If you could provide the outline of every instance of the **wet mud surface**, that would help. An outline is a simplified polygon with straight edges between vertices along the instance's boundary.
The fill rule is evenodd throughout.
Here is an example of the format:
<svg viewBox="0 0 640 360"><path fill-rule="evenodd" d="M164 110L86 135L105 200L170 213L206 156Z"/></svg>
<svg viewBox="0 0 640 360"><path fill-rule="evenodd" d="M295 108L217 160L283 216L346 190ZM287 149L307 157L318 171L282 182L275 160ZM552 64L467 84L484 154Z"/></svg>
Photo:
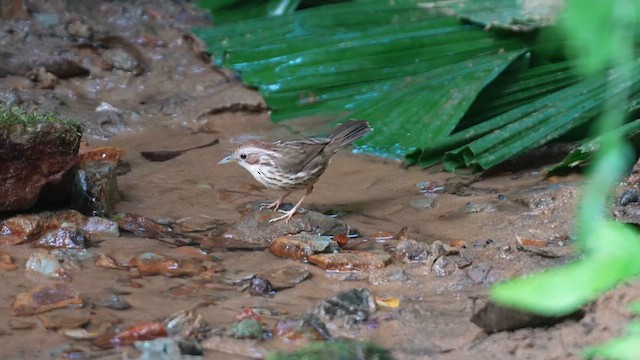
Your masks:
<svg viewBox="0 0 640 360"><path fill-rule="evenodd" d="M15 296L43 284L64 283L76 290L86 306L72 311L87 315L98 328L101 321L124 328L141 323L159 321L180 310L197 309L209 326L208 336L224 336L243 308L252 307L270 330L282 319L299 319L321 300L354 288L365 288L378 300L375 312L354 326L328 321L327 328L332 337L370 340L392 351L396 359L578 359L582 348L620 335L631 316L625 305L638 296L638 285L630 284L613 291L585 309L584 316L547 327L524 329L488 334L470 321L475 308L487 297L488 287L495 282L568 262L576 256L571 244L572 222L581 178L576 175L546 178L538 168L480 178L402 168L397 161L355 154L346 149L338 153L302 207L311 211L334 215L360 236L349 239L344 249L390 256L384 267L355 271L326 271L311 263L279 258L264 248L250 250L225 247L212 238L194 247L178 247L122 231L121 236L95 235L87 251L91 259L108 254L123 265L146 252L184 259L199 259L209 266L207 274L175 276L141 276L139 269L113 269L95 265L95 261L72 260L68 279L54 280L28 274L24 267L35 249L27 245L0 244L16 265L16 270L0 270L2 297L0 304L0 359L38 359L57 354L67 347L92 349L90 341L71 339L58 330L47 329L40 315L13 316L11 305ZM257 92L244 88L234 74L209 67L186 34L189 26L207 26L208 17L181 2L106 2L56 1L30 3L2 25L2 48L17 57L47 59L63 57L90 71L56 78L36 78L6 64L11 74L0 79L0 101L32 109L53 110L84 122L86 142L91 146L123 147L130 171L116 177L122 199L116 206L116 212L140 214L163 223L179 224L184 229L214 229L238 222L242 210L256 202L271 202L281 194L258 185L248 172L234 164L216 165L238 143L249 138L276 140L327 131L313 123L272 124ZM245 340L205 346L203 359L242 359L276 350L292 351L310 342L276 335L265 341ZM293 266L308 272L309 278L293 286L262 297L246 287L243 280ZM185 149L217 140L219 144L189 151L164 162L148 161L140 152ZM119 48L138 61L138 66L117 68L107 50ZM126 346L101 353L103 359L138 358L132 346ZM438 241L456 251L438 255L420 250ZM131 307L97 306L118 293ZM80 23L91 27L91 36L68 25ZM298 191L287 200L294 202L303 194Z"/></svg>

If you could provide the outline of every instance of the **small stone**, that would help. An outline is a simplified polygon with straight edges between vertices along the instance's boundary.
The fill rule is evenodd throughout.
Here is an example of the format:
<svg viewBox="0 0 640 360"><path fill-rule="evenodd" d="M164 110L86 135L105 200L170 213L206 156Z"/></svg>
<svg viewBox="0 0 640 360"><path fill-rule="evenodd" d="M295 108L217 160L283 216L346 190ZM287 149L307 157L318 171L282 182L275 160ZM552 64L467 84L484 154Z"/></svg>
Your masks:
<svg viewBox="0 0 640 360"><path fill-rule="evenodd" d="M188 276L196 275L207 269L202 266L202 262L194 259L177 259L172 257L151 253L144 253L130 260L130 266L137 268L141 275L146 276L162 275L167 277Z"/></svg>
<svg viewBox="0 0 640 360"><path fill-rule="evenodd" d="M408 280L408 277L405 271L400 266L392 265L381 269L375 269L370 272L368 281L373 285L378 285L386 283L395 282L403 282Z"/></svg>
<svg viewBox="0 0 640 360"><path fill-rule="evenodd" d="M250 282L249 291L250 295L259 296L271 295L274 291L271 284L268 280L264 278L259 276L255 276Z"/></svg>
<svg viewBox="0 0 640 360"><path fill-rule="evenodd" d="M369 270L379 268L383 268L391 262L391 256L383 252L378 252L374 251L368 252L344 251L339 253L325 254L318 254L307 257L309 262L322 268L327 271L358 271Z"/></svg>
<svg viewBox="0 0 640 360"><path fill-rule="evenodd" d="M46 329L53 330L64 328L78 328L87 324L91 319L90 314L85 311L80 311L76 309L72 310L68 309L62 309L39 315L38 317L42 324Z"/></svg>
<svg viewBox="0 0 640 360"><path fill-rule="evenodd" d="M14 245L33 240L34 240L33 235L40 230L41 218L39 215L19 215L0 222L0 241L4 243L12 244Z"/></svg>
<svg viewBox="0 0 640 360"><path fill-rule="evenodd" d="M68 328L64 328L59 331L62 335L75 340L90 340L95 339L102 334L105 330L99 329L94 331L90 331L86 329L82 328L74 328L70 329Z"/></svg>
<svg viewBox="0 0 640 360"><path fill-rule="evenodd" d="M101 217L91 216L82 224L81 224L80 228L85 231L92 235L103 236L112 236L116 237L120 236L118 224L114 221L109 220Z"/></svg>
<svg viewBox="0 0 640 360"><path fill-rule="evenodd" d="M622 206L626 206L631 203L633 202L637 203L638 201L638 193L636 189L628 189L624 191L620 197L619 201L619 205Z"/></svg>
<svg viewBox="0 0 640 360"><path fill-rule="evenodd" d="M287 222L281 221L270 223L269 220L281 215L279 213L266 209L260 210L261 204L257 203L244 210L242 217L225 232L223 236L225 239L241 241L253 244L268 245L275 239L282 236L306 234L310 235L329 236L340 234L344 234L348 232L348 227L344 222L329 216L319 213L311 211L306 211L298 213Z"/></svg>
<svg viewBox="0 0 640 360"><path fill-rule="evenodd" d="M207 337L212 328L209 325L201 314L194 310L180 310L167 317L163 322L170 336L175 336L187 339L202 340Z"/></svg>
<svg viewBox="0 0 640 360"><path fill-rule="evenodd" d="M332 241L330 237L325 236L305 235L288 235L275 238L269 246L269 251L274 255L282 258L286 258L294 260L306 260L309 256L320 252L324 252L330 246Z"/></svg>
<svg viewBox="0 0 640 360"><path fill-rule="evenodd" d="M344 320L345 325L349 326L361 324L365 321L376 311L376 307L373 295L367 289L363 288L358 289L354 288L332 297L326 298L315 305L311 312L325 319L331 320L338 318Z"/></svg>
<svg viewBox="0 0 640 360"><path fill-rule="evenodd" d="M121 48L112 48L106 50L103 54L104 65L103 69L107 69L111 68L126 71L138 75L144 72L143 66L139 63L135 56L131 54L125 50Z"/></svg>
<svg viewBox="0 0 640 360"><path fill-rule="evenodd" d="M28 316L71 305L82 305L82 300L79 296L78 292L66 284L53 284L49 285L40 285L26 292L18 294L11 303L12 312L14 316Z"/></svg>
<svg viewBox="0 0 640 360"><path fill-rule="evenodd" d="M88 237L86 232L80 229L77 225L68 223L63 223L60 227L51 231L47 232L36 241L33 245L34 247L38 247L50 249L62 248L67 249L85 249L88 242Z"/></svg>
<svg viewBox="0 0 640 360"><path fill-rule="evenodd" d="M69 280L70 278L58 260L57 257L47 251L41 250L43 251L37 251L32 254L27 261L26 266L26 270L40 274L53 279L60 279Z"/></svg>
<svg viewBox="0 0 640 360"><path fill-rule="evenodd" d="M136 341L134 344L135 348L142 353L137 360L166 360L183 359L177 339L165 338L160 338L155 340L143 341Z"/></svg>
<svg viewBox="0 0 640 360"><path fill-rule="evenodd" d="M463 213L470 214L475 213L486 212L490 212L497 211L497 207L495 204L489 203L478 203L468 202L461 211Z"/></svg>
<svg viewBox="0 0 640 360"><path fill-rule="evenodd" d="M93 345L110 345L111 347L116 346L130 345L137 341L152 340L159 338L163 338L168 336L167 331L163 324L156 322L146 322L144 323L140 323L130 327L114 335L109 335L105 336L105 339L97 338Z"/></svg>
<svg viewBox="0 0 640 360"><path fill-rule="evenodd" d="M116 294L106 294L106 296L100 297L98 299L94 299L92 302L95 306L107 308L115 310L126 310L132 307L125 299L120 296Z"/></svg>
<svg viewBox="0 0 640 360"><path fill-rule="evenodd" d="M129 267L123 265L116 260L112 255L106 254L99 254L96 258L96 263L95 261L96 266L113 269L123 270L127 270L128 268Z"/></svg>
<svg viewBox="0 0 640 360"><path fill-rule="evenodd" d="M475 284L482 284L487 277L492 267L492 265L488 263L483 263L475 264L475 263L468 267L467 266L466 274L467 278L468 278Z"/></svg>
<svg viewBox="0 0 640 360"><path fill-rule="evenodd" d="M261 276L265 278L269 281L271 285L273 290L278 291L293 287L299 283L308 279L312 274L302 266L289 266L284 268L275 270L262 275Z"/></svg>
<svg viewBox="0 0 640 360"><path fill-rule="evenodd" d="M569 318L578 319L583 316L582 309L574 313L563 317L551 317L535 315L516 309L503 306L489 301L482 305L476 305L477 311L475 311L470 320L488 333L504 331L509 331L527 327L551 326Z"/></svg>
<svg viewBox="0 0 640 360"><path fill-rule="evenodd" d="M261 323L254 319L245 319L238 322L233 323L228 330L226 335L238 339L264 339L269 336L268 330L264 329Z"/></svg>
<svg viewBox="0 0 640 360"><path fill-rule="evenodd" d="M394 258L402 262L407 263L422 262L426 261L429 256L429 252L430 248L428 244L411 239L401 241L397 244L396 249L394 253Z"/></svg>
<svg viewBox="0 0 640 360"><path fill-rule="evenodd" d="M310 340L322 341L333 340L333 338L325 323L315 314L311 313L307 313L298 321L293 321L290 323L277 323L276 328L280 336L284 336L288 339L297 339L302 338Z"/></svg>
<svg viewBox="0 0 640 360"><path fill-rule="evenodd" d="M458 265L454 260L449 257L445 256L439 256L434 262L431 268L432 272L438 277L443 277L452 274L458 270Z"/></svg>
<svg viewBox="0 0 640 360"><path fill-rule="evenodd" d="M430 209L435 207L435 198L431 197L423 197L418 199L414 199L409 202L410 206L420 209Z"/></svg>
<svg viewBox="0 0 640 360"><path fill-rule="evenodd" d="M66 31L70 36L87 39L91 39L93 35L93 30L91 26L80 20L75 20L66 25Z"/></svg>
<svg viewBox="0 0 640 360"><path fill-rule="evenodd" d="M113 214L116 204L120 198L118 189L115 165L108 161L96 161L87 163L82 169L78 170L74 179L74 188L71 198L71 207L89 216L109 216Z"/></svg>
<svg viewBox="0 0 640 360"><path fill-rule="evenodd" d="M0 269L10 271L15 270L17 269L17 265L15 265L11 256L8 252L4 251L0 251Z"/></svg>

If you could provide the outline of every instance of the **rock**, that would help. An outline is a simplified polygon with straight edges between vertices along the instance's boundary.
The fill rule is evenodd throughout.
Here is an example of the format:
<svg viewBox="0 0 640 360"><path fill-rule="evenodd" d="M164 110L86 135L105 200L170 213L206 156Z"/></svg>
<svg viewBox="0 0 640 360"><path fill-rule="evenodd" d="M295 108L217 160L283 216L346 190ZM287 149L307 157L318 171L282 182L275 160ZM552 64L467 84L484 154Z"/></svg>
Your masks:
<svg viewBox="0 0 640 360"><path fill-rule="evenodd" d="M115 310L126 310L132 307L124 298L117 294L102 294L91 301L94 306L107 308Z"/></svg>
<svg viewBox="0 0 640 360"><path fill-rule="evenodd" d="M63 310L58 310L39 315L38 317L44 327L49 330L54 330L62 328L78 328L87 324L91 319L90 314L86 311L80 311L77 309L61 309Z"/></svg>
<svg viewBox="0 0 640 360"><path fill-rule="evenodd" d="M144 253L135 257L130 260L130 266L137 268L141 275L146 276L162 275L167 277L188 276L196 275L205 270L206 270L201 261L199 261L192 259L178 259L168 256L151 253Z"/></svg>
<svg viewBox="0 0 640 360"><path fill-rule="evenodd" d="M77 227L79 232L87 232L90 234L103 235L107 234L112 235L118 235L117 224L110 220L98 218L88 218L73 209L53 212L43 212L38 214L20 215L10 218L0 222L0 242L15 244L26 242L30 242L41 239L45 234L59 229L62 227Z"/></svg>
<svg viewBox="0 0 640 360"><path fill-rule="evenodd" d="M145 237L159 240L177 246L182 246L191 244L193 240L187 236L167 225L161 224L149 218L137 214L127 213L122 214L118 214L117 223L122 230L129 231L140 237Z"/></svg>
<svg viewBox="0 0 640 360"><path fill-rule="evenodd" d="M90 216L92 217L88 217L84 223L80 225L80 228L85 231L92 235L103 236L112 236L117 237L120 235L119 231L119 227L117 223L108 219L103 218L94 216Z"/></svg>
<svg viewBox="0 0 640 360"><path fill-rule="evenodd" d="M81 20L74 20L67 24L66 28L67 34L73 37L81 38L86 39L91 39L93 35L93 30L90 25L87 24Z"/></svg>
<svg viewBox="0 0 640 360"><path fill-rule="evenodd" d="M15 107L0 109L0 164L0 211L17 211L29 209L39 201L46 204L63 202L68 196L71 183L72 175L70 171L77 162L77 154L81 136L81 129L78 123L60 120L52 115L45 115L27 114Z"/></svg>
<svg viewBox="0 0 640 360"><path fill-rule="evenodd" d="M475 263L466 268L466 276L475 284L480 284L484 283L488 276L493 266L489 263L483 263L475 264Z"/></svg>
<svg viewBox="0 0 640 360"><path fill-rule="evenodd" d="M286 319L280 321L274 326L273 335L287 338L288 339L293 340L302 338L310 340L334 340L325 324L316 314L310 313L306 313L300 320Z"/></svg>
<svg viewBox="0 0 640 360"><path fill-rule="evenodd" d="M11 256L8 252L4 251L0 251L0 269L9 271L16 270L17 266L15 265Z"/></svg>
<svg viewBox="0 0 640 360"><path fill-rule="evenodd" d="M139 63L135 56L127 51L121 48L112 48L107 50L102 54L103 60L102 67L106 70L112 69L116 69L125 71L133 73L135 75L139 75L143 73L144 69L143 65Z"/></svg>
<svg viewBox="0 0 640 360"><path fill-rule="evenodd" d="M443 277L452 274L458 270L458 265L452 258L444 256L439 256L433 263L431 270L437 277Z"/></svg>
<svg viewBox="0 0 640 360"><path fill-rule="evenodd" d="M76 224L64 223L58 228L47 232L40 237L32 246L49 249L85 249L88 243L88 236L86 232L78 227Z"/></svg>
<svg viewBox="0 0 640 360"><path fill-rule="evenodd" d="M361 324L365 321L376 311L376 307L373 296L367 289L363 288L358 289L354 288L332 297L327 298L315 305L311 312L325 319L330 320L338 318L344 321L345 325L350 326Z"/></svg>
<svg viewBox="0 0 640 360"><path fill-rule="evenodd" d="M429 256L430 252L430 248L428 244L411 239L401 241L397 244L396 249L394 253L394 258L405 263L420 262L426 261Z"/></svg>
<svg viewBox="0 0 640 360"><path fill-rule="evenodd" d="M233 323L228 330L226 334L227 336L238 339L257 339L261 340L269 337L269 331L263 327L263 326L258 320L254 319L244 319Z"/></svg>
<svg viewBox="0 0 640 360"><path fill-rule="evenodd" d="M260 276L268 280L273 290L278 291L293 287L299 283L311 277L311 273L302 266L289 266L287 267L271 271Z"/></svg>
<svg viewBox="0 0 640 360"><path fill-rule="evenodd" d="M368 280L372 285L378 285L391 282L403 282L408 280L408 276L402 267L396 265L392 265L387 267L379 269L375 269L370 272Z"/></svg>
<svg viewBox="0 0 640 360"><path fill-rule="evenodd" d="M434 197L423 197L418 199L414 199L409 202L410 206L420 209L431 209L435 207L435 201L436 201Z"/></svg>
<svg viewBox="0 0 640 360"><path fill-rule="evenodd" d="M142 352L138 360L174 360L178 359L182 360L186 360L190 358L183 356L184 352L182 351L180 339L163 338L147 341L136 341L134 345L136 349ZM202 349L200 348L199 354L190 354L193 355L202 355ZM202 357L198 356L193 358L194 360Z"/></svg>
<svg viewBox="0 0 640 360"><path fill-rule="evenodd" d="M212 328L209 325L201 314L194 310L180 310L168 316L163 322L170 336L175 336L187 339L202 340L207 337Z"/></svg>
<svg viewBox="0 0 640 360"><path fill-rule="evenodd" d="M561 317L549 317L536 315L512 308L506 307L489 301L481 306L477 306L477 311L475 311L470 320L472 322L488 333L514 330L526 327L550 326L558 323L570 318L578 320L585 314L580 310L567 316Z"/></svg>
<svg viewBox="0 0 640 360"><path fill-rule="evenodd" d="M456 254L459 252L459 249L453 246L446 244L439 240L437 240L430 244L428 244L411 239L399 241L396 247L394 254L394 258L399 261L406 263L413 263L418 262L423 263L432 261L441 256Z"/></svg>
<svg viewBox="0 0 640 360"><path fill-rule="evenodd" d="M462 213L466 214L470 214L484 212L491 212L496 211L499 209L498 208L495 204L487 202L478 202L476 203L472 202L468 202L461 210Z"/></svg>
<svg viewBox="0 0 640 360"><path fill-rule="evenodd" d="M96 266L113 269L124 270L128 270L128 267L123 265L117 261L114 257L108 254L99 254L96 258L95 262Z"/></svg>
<svg viewBox="0 0 640 360"><path fill-rule="evenodd" d="M306 260L311 255L330 249L330 251L338 248L337 243L332 246L332 241L330 237L326 236L308 235L294 235L280 236L274 239L269 246L269 251L274 255L283 258L288 258L294 260Z"/></svg>
<svg viewBox="0 0 640 360"><path fill-rule="evenodd" d="M74 179L74 185L71 197L70 206L75 209L86 215L93 216L109 216L113 214L116 204L120 198L118 189L115 166L110 161L96 161L87 163L84 167L76 172Z"/></svg>
<svg viewBox="0 0 640 360"><path fill-rule="evenodd" d="M618 202L620 206L626 206L632 202L637 203L638 201L638 193L636 189L626 189L622 194Z"/></svg>
<svg viewBox="0 0 640 360"><path fill-rule="evenodd" d="M249 293L254 296L263 296L270 295L274 293L272 286L268 279L264 278L260 276L256 276L251 279L249 287Z"/></svg>
<svg viewBox="0 0 640 360"><path fill-rule="evenodd" d="M322 268L328 271L359 271L375 269L384 267L391 262L391 256L383 252L373 251L366 252L350 251L344 251L339 253L325 254L318 254L307 257L309 262Z"/></svg>
<svg viewBox="0 0 640 360"><path fill-rule="evenodd" d="M56 256L52 255L48 251L40 250L42 251L37 251L31 254L25 266L26 270L40 274L52 279L57 279L70 280L70 277L62 267Z"/></svg>
<svg viewBox="0 0 640 360"><path fill-rule="evenodd" d="M255 244L268 245L276 238L282 236L303 234L327 236L347 233L348 228L346 224L339 220L316 212L306 211L291 218L288 222L280 221L273 223L269 223L269 220L282 214L269 210L259 210L261 204L255 204L247 209L238 221L228 229L224 235L227 238Z"/></svg>
<svg viewBox="0 0 640 360"><path fill-rule="evenodd" d="M82 305L82 300L79 296L78 292L73 289L69 285L60 283L60 284L41 285L32 289L27 292L18 294L11 303L12 312L14 316L27 316L42 313L54 309L64 307L71 305Z"/></svg>
<svg viewBox="0 0 640 360"><path fill-rule="evenodd" d="M167 331L163 324L158 322L145 322L143 323L139 323L124 330L116 334L105 333L96 339L92 344L101 348L108 348L118 346L130 345L137 341L152 340L159 338L167 337L168 335Z"/></svg>

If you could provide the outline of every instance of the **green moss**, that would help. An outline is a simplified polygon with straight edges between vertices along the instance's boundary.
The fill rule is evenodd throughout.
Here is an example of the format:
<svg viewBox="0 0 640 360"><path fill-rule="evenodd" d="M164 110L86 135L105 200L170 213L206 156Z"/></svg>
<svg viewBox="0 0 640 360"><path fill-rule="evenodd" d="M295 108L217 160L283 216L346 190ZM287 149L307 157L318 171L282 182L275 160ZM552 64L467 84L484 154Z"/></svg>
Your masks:
<svg viewBox="0 0 640 360"><path fill-rule="evenodd" d="M51 112L45 113L31 112L27 112L16 106L9 107L0 107L0 125L8 124L6 125L22 124L26 126L32 126L41 123L57 123L73 127L81 136L82 132L82 126L78 121L65 118L57 114Z"/></svg>
<svg viewBox="0 0 640 360"><path fill-rule="evenodd" d="M52 112L45 113L31 112L27 112L17 106L5 107L0 106L0 127L4 127L6 131L10 128L16 125L22 125L25 133L38 132L40 131L42 124L58 124L55 126L61 126L60 131L57 131L59 144L67 144L74 153L76 154L82 137L82 127L79 121L66 118ZM0 135L4 134L1 128L0 130ZM63 130L64 126L69 129Z"/></svg>
<svg viewBox="0 0 640 360"><path fill-rule="evenodd" d="M393 358L389 351L375 344L369 342L340 340L338 341L313 343L293 353L275 353L268 356L267 360L365 360L392 360Z"/></svg>

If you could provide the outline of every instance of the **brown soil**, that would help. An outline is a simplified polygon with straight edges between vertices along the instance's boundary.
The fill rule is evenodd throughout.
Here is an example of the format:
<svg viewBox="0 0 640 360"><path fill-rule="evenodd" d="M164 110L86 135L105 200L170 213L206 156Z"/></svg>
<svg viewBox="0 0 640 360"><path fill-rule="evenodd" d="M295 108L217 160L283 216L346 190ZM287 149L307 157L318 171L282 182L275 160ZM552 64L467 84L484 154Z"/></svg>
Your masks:
<svg viewBox="0 0 640 360"><path fill-rule="evenodd" d="M271 297L252 296L222 282L210 284L190 294L175 297L168 290L193 281L187 278L145 277L135 280L144 285L124 297L134 306L127 311L110 311L128 324L161 319L178 310L189 309L209 300L213 303L199 310L214 328L228 327L244 306L267 308L296 319L319 300L354 287L367 287L374 295L400 298L400 307L375 313L376 321L353 330L331 329L334 335L373 341L393 351L396 359L578 359L583 348L619 336L630 318L626 305L640 293L638 285L628 285L611 292L587 308L585 317L549 327L488 334L469 321L474 298L485 298L490 283L571 261L570 238L579 176L545 179L537 169L477 179L424 171L418 168L402 169L398 161L351 154L345 149L336 156L303 207L321 212L331 212L368 237L380 231L395 233L406 226L411 238L428 243L462 241L475 255L472 267L490 269L480 277L463 268L438 278L429 264L392 264L405 270L406 280L372 284L367 273L350 274L328 273L311 264L301 264L313 274L311 279ZM292 138L317 129L310 124L287 123L273 126L256 91L244 88L234 74L209 67L182 36L188 27L209 25L205 15L178 1L91 2L61 0L29 3L29 11L15 16L26 19L3 21L0 41L1 47L28 57L45 57L61 53L91 70L91 76L62 79L51 89L40 89L41 85L19 75L0 78L0 101L21 103L23 107L55 111L84 121L87 141L93 146L105 145L123 147L132 171L117 178L123 198L116 210L169 220L204 217L232 223L240 216L236 208L250 202L273 200L279 194L259 187L245 170L234 164L216 165L237 143L251 135L268 139ZM38 323L34 329L16 330L9 327L11 298L43 281L25 277L24 263L34 249L24 245L0 247L16 259L18 271L0 271L3 296L0 302L0 359L47 359L49 351L66 343L87 347L43 328L35 317L25 319ZM101 69L103 51L76 46L65 30L66 24L79 19L95 29L95 36L118 35L137 45L150 65L140 77L124 70ZM243 274L260 273L294 264L292 260L278 259L266 251L214 251L225 271L221 277L236 278ZM173 254L179 251L158 241L125 234L118 238L104 238L92 252L110 254L123 262L143 252ZM86 266L73 272L71 284L84 295L96 293L106 288L122 288L118 280L127 279L129 272ZM150 162L141 157L139 151L180 149L206 143L217 137L221 144L191 151L167 162ZM561 256L551 259L516 249L516 239L544 240ZM437 193L434 208L420 208L415 202L425 198L417 184L428 181L445 183L448 191ZM294 350L305 342L274 339L261 344L267 349ZM205 349L204 359L244 358ZM117 115L94 111L103 101L118 109ZM102 358L117 359L133 351L126 347ZM35 14L47 15L54 24L48 27ZM270 326L284 316L266 316ZM385 247L384 239L368 247ZM302 194L296 192L289 201L294 201Z"/></svg>

